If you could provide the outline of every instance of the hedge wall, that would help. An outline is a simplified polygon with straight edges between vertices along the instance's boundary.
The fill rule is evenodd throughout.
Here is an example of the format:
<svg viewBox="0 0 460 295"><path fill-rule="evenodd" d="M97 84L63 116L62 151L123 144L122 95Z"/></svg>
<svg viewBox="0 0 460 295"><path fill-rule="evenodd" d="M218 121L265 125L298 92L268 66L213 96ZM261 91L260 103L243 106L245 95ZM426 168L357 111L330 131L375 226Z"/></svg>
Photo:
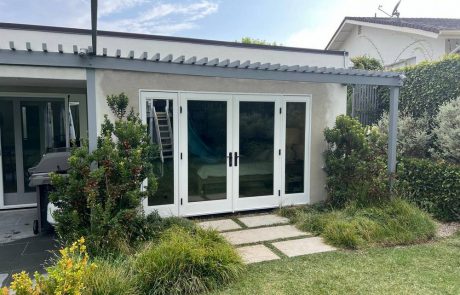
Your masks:
<svg viewBox="0 0 460 295"><path fill-rule="evenodd" d="M399 107L401 111L409 113L417 118L421 116L426 112L431 122L438 111L439 106L446 102L454 99L460 96L460 54L452 54L439 61L431 62L423 62L419 64L394 70L405 74L406 79L400 93L400 98ZM382 99L381 112L389 111L389 93L388 88L383 88L386 89L379 93L379 97Z"/></svg>
<svg viewBox="0 0 460 295"><path fill-rule="evenodd" d="M460 220L460 165L449 164L442 162L436 162L432 160L409 158L404 158L399 162L398 171L398 183L399 189L403 197L415 202L418 206L430 213L439 220L448 221Z"/></svg>

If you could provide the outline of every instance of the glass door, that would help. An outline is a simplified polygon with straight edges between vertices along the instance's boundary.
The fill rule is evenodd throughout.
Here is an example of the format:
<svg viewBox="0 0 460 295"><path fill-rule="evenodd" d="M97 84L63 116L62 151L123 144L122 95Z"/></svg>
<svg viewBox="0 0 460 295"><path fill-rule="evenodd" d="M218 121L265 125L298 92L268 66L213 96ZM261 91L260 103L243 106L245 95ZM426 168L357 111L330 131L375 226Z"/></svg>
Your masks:
<svg viewBox="0 0 460 295"><path fill-rule="evenodd" d="M178 94L174 93L149 91L141 93L141 107L140 111L144 122L147 126L151 141L158 147L158 153L154 160L155 174L157 178L158 187L155 193L144 200L143 204L145 212L148 214L154 211L158 211L161 216L176 216L179 214L178 203L179 186L178 175L178 149L179 145L178 134Z"/></svg>
<svg viewBox="0 0 460 295"><path fill-rule="evenodd" d="M234 173L233 177L234 199L234 211L276 207L280 205L280 156L280 142L281 102L280 97L267 95L234 95L234 140L233 145L234 157Z"/></svg>
<svg viewBox="0 0 460 295"><path fill-rule="evenodd" d="M213 94L181 93L180 133L180 169L181 173L180 210L180 215L195 215L228 212L232 211L232 197L231 199L233 158L232 143L232 129L231 118L232 112L231 95L223 94Z"/></svg>
<svg viewBox="0 0 460 295"><path fill-rule="evenodd" d="M286 206L309 203L309 198L310 144L310 111L311 97L286 96L283 102L283 108L284 112L282 124L282 176L282 205Z"/></svg>
<svg viewBox="0 0 460 295"><path fill-rule="evenodd" d="M36 202L35 188L29 187L29 169L37 165L44 153L68 147L68 135L69 131L66 127L68 116L66 112L66 102L64 98L17 98L0 98L1 160L1 197L0 208L16 208L30 206L34 206Z"/></svg>

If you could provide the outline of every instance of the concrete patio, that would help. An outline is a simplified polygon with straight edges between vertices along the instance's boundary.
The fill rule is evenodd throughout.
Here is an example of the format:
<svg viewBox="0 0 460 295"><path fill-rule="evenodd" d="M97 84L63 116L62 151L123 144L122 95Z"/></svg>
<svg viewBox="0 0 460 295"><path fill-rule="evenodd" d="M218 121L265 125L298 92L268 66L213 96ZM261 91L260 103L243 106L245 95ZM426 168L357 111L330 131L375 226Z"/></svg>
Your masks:
<svg viewBox="0 0 460 295"><path fill-rule="evenodd" d="M262 213L249 216L209 220L197 223L204 228L214 229L220 232L230 243L234 245L242 257L245 263L249 264L291 257L312 254L337 250L335 248L326 244L321 237L313 237L310 233L301 231L289 223L289 219L273 214Z"/></svg>
<svg viewBox="0 0 460 295"><path fill-rule="evenodd" d="M0 286L10 285L12 274L23 270L32 274L36 271L43 272L45 263L54 256L52 250L58 249L53 234L48 234L34 235L32 228L33 220L37 219L37 209L24 209L18 210L0 211Z"/></svg>

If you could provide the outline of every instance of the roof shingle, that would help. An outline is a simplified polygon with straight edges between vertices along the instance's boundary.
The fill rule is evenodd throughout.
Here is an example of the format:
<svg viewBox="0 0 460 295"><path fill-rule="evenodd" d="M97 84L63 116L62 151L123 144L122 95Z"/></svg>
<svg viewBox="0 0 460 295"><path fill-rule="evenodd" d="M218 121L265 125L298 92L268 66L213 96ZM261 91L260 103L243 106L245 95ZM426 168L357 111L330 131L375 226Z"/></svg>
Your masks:
<svg viewBox="0 0 460 295"><path fill-rule="evenodd" d="M345 20L352 20L372 23L379 24L395 26L412 28L426 31L438 33L444 30L460 30L460 19L446 18L401 18L379 17L345 17Z"/></svg>

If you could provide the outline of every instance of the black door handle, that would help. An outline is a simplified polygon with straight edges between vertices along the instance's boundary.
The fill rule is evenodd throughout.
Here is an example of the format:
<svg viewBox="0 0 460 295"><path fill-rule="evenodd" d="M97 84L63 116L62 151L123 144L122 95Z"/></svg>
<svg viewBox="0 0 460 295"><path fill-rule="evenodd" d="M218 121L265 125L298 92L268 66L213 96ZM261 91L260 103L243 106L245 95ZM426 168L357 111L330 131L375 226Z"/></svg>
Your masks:
<svg viewBox="0 0 460 295"><path fill-rule="evenodd" d="M239 155L238 157L238 152L235 152L235 160L234 165L235 167L238 166L238 161Z"/></svg>
<svg viewBox="0 0 460 295"><path fill-rule="evenodd" d="M233 163L232 154L233 153L229 152L229 157L228 155L229 161L229 167L232 167L232 161Z"/></svg>

